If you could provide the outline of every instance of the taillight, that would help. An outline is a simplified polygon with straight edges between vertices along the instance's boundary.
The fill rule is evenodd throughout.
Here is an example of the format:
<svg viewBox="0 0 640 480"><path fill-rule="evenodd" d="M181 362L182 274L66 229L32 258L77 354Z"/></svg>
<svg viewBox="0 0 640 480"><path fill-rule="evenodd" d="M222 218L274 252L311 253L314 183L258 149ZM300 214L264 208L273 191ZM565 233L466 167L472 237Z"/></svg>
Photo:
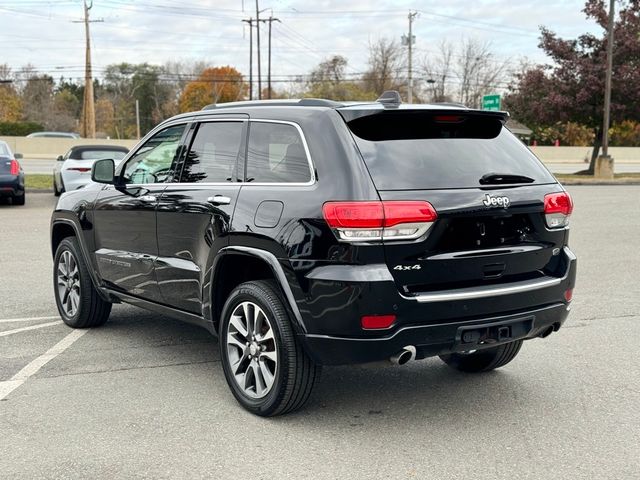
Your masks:
<svg viewBox="0 0 640 480"><path fill-rule="evenodd" d="M10 175L18 175L19 173L20 167L18 162L14 159L12 159L10 165Z"/></svg>
<svg viewBox="0 0 640 480"><path fill-rule="evenodd" d="M569 218L573 210L573 203L570 195L566 192L547 194L544 198L544 210L546 223L549 228L558 228L567 226L569 223Z"/></svg>
<svg viewBox="0 0 640 480"><path fill-rule="evenodd" d="M66 169L68 171L89 172L92 169L89 167L71 167Z"/></svg>
<svg viewBox="0 0 640 480"><path fill-rule="evenodd" d="M430 203L423 201L364 201L360 202L328 202L323 205L323 215L328 224L334 231L339 239L352 242L387 240L409 240L419 238L426 233L437 218L437 213Z"/></svg>

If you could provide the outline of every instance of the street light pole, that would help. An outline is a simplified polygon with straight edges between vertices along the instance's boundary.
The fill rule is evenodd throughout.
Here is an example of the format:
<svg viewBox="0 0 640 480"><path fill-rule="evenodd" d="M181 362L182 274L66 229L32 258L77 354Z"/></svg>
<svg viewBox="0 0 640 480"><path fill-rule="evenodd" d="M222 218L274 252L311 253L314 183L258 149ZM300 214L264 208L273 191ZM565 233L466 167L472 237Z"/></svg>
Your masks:
<svg viewBox="0 0 640 480"><path fill-rule="evenodd" d="M594 176L603 179L613 179L614 175L614 169L613 158L608 155L609 140L610 112L612 82L614 29L615 9L615 0L610 0L607 41L607 57L603 122L602 145L602 155L597 158L594 171Z"/></svg>
<svg viewBox="0 0 640 480"><path fill-rule="evenodd" d="M610 7L608 23L607 56L606 83L605 88L604 111L602 150L603 156L608 156L608 149L609 137L608 133L610 122L611 85L612 81L612 63L614 32L614 18L615 0L610 0Z"/></svg>

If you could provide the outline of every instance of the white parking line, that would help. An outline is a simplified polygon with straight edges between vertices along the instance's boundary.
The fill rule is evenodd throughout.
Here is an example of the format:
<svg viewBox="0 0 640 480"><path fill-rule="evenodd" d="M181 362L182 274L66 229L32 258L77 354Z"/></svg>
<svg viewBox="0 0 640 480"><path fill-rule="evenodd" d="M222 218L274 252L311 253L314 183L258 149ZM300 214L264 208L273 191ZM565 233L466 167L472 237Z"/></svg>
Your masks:
<svg viewBox="0 0 640 480"><path fill-rule="evenodd" d="M61 317L59 316L45 316L41 317L32 317L16 318L4 319L0 319L0 324L3 323L8 323L29 322L36 321L51 320L58 319Z"/></svg>
<svg viewBox="0 0 640 480"><path fill-rule="evenodd" d="M5 331L0 332L0 337L6 336L25 331L33 330L50 326L62 324L62 320L58 320L58 321L34 325L20 328L11 330Z"/></svg>
<svg viewBox="0 0 640 480"><path fill-rule="evenodd" d="M9 394L28 380L32 376L38 372L44 365L62 353L89 330L82 330L78 329L73 331L46 352L32 361L7 381L0 382L0 400L4 399Z"/></svg>

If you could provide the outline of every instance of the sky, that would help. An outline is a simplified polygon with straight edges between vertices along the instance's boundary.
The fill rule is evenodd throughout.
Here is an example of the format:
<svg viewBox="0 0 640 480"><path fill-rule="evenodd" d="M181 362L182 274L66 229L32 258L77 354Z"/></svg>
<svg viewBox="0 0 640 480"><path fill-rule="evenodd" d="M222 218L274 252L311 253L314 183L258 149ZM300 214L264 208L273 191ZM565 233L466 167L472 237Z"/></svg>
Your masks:
<svg viewBox="0 0 640 480"><path fill-rule="evenodd" d="M408 11L419 11L412 28L416 37L414 53L415 77L420 82L420 65L437 51L438 44L444 40L455 43L467 37L489 42L497 62L506 62L515 69L524 57L534 63L545 62L545 56L538 48L539 26L544 25L564 37L573 38L587 31L599 33L602 29L582 13L584 1L554 0L521 1L505 0L388 1L384 0L259 0L260 18L272 15L280 21L272 23L272 73L274 80L286 80L309 73L320 61L336 53L349 60L347 72L354 75L365 70L369 44L381 38L398 39L408 31ZM94 0L90 18L101 21L91 24L92 55L95 75L99 77L106 65L119 62L161 64L167 61L203 61L211 65L232 65L247 76L249 69L249 29L241 20L256 16L254 0ZM6 63L15 70L29 63L41 72L73 79L82 79L84 66L84 25L77 22L83 19L82 0L0 0L0 64ZM267 25L261 29L262 74L266 75L267 51Z"/></svg>

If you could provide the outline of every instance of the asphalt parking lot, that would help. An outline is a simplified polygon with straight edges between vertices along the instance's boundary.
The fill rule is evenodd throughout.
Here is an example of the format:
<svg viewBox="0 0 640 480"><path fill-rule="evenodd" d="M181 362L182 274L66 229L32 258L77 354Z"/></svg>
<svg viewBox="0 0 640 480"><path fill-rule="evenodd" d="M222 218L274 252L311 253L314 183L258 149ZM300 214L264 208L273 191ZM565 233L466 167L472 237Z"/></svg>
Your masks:
<svg viewBox="0 0 640 480"><path fill-rule="evenodd" d="M216 341L205 330L126 306L116 305L106 326L90 331L72 331L58 321L52 291L52 263L48 239L50 213L55 201L52 194L30 194L25 207L0 206L0 478L241 478L262 479L299 478L542 479L640 479L640 291L640 186L582 186L569 188L575 202L570 244L580 260L572 313L565 327L545 340L527 341L517 359L501 370L478 376L456 373L435 358L403 366L328 367L305 410L272 420L254 417L237 405L224 381Z"/></svg>

